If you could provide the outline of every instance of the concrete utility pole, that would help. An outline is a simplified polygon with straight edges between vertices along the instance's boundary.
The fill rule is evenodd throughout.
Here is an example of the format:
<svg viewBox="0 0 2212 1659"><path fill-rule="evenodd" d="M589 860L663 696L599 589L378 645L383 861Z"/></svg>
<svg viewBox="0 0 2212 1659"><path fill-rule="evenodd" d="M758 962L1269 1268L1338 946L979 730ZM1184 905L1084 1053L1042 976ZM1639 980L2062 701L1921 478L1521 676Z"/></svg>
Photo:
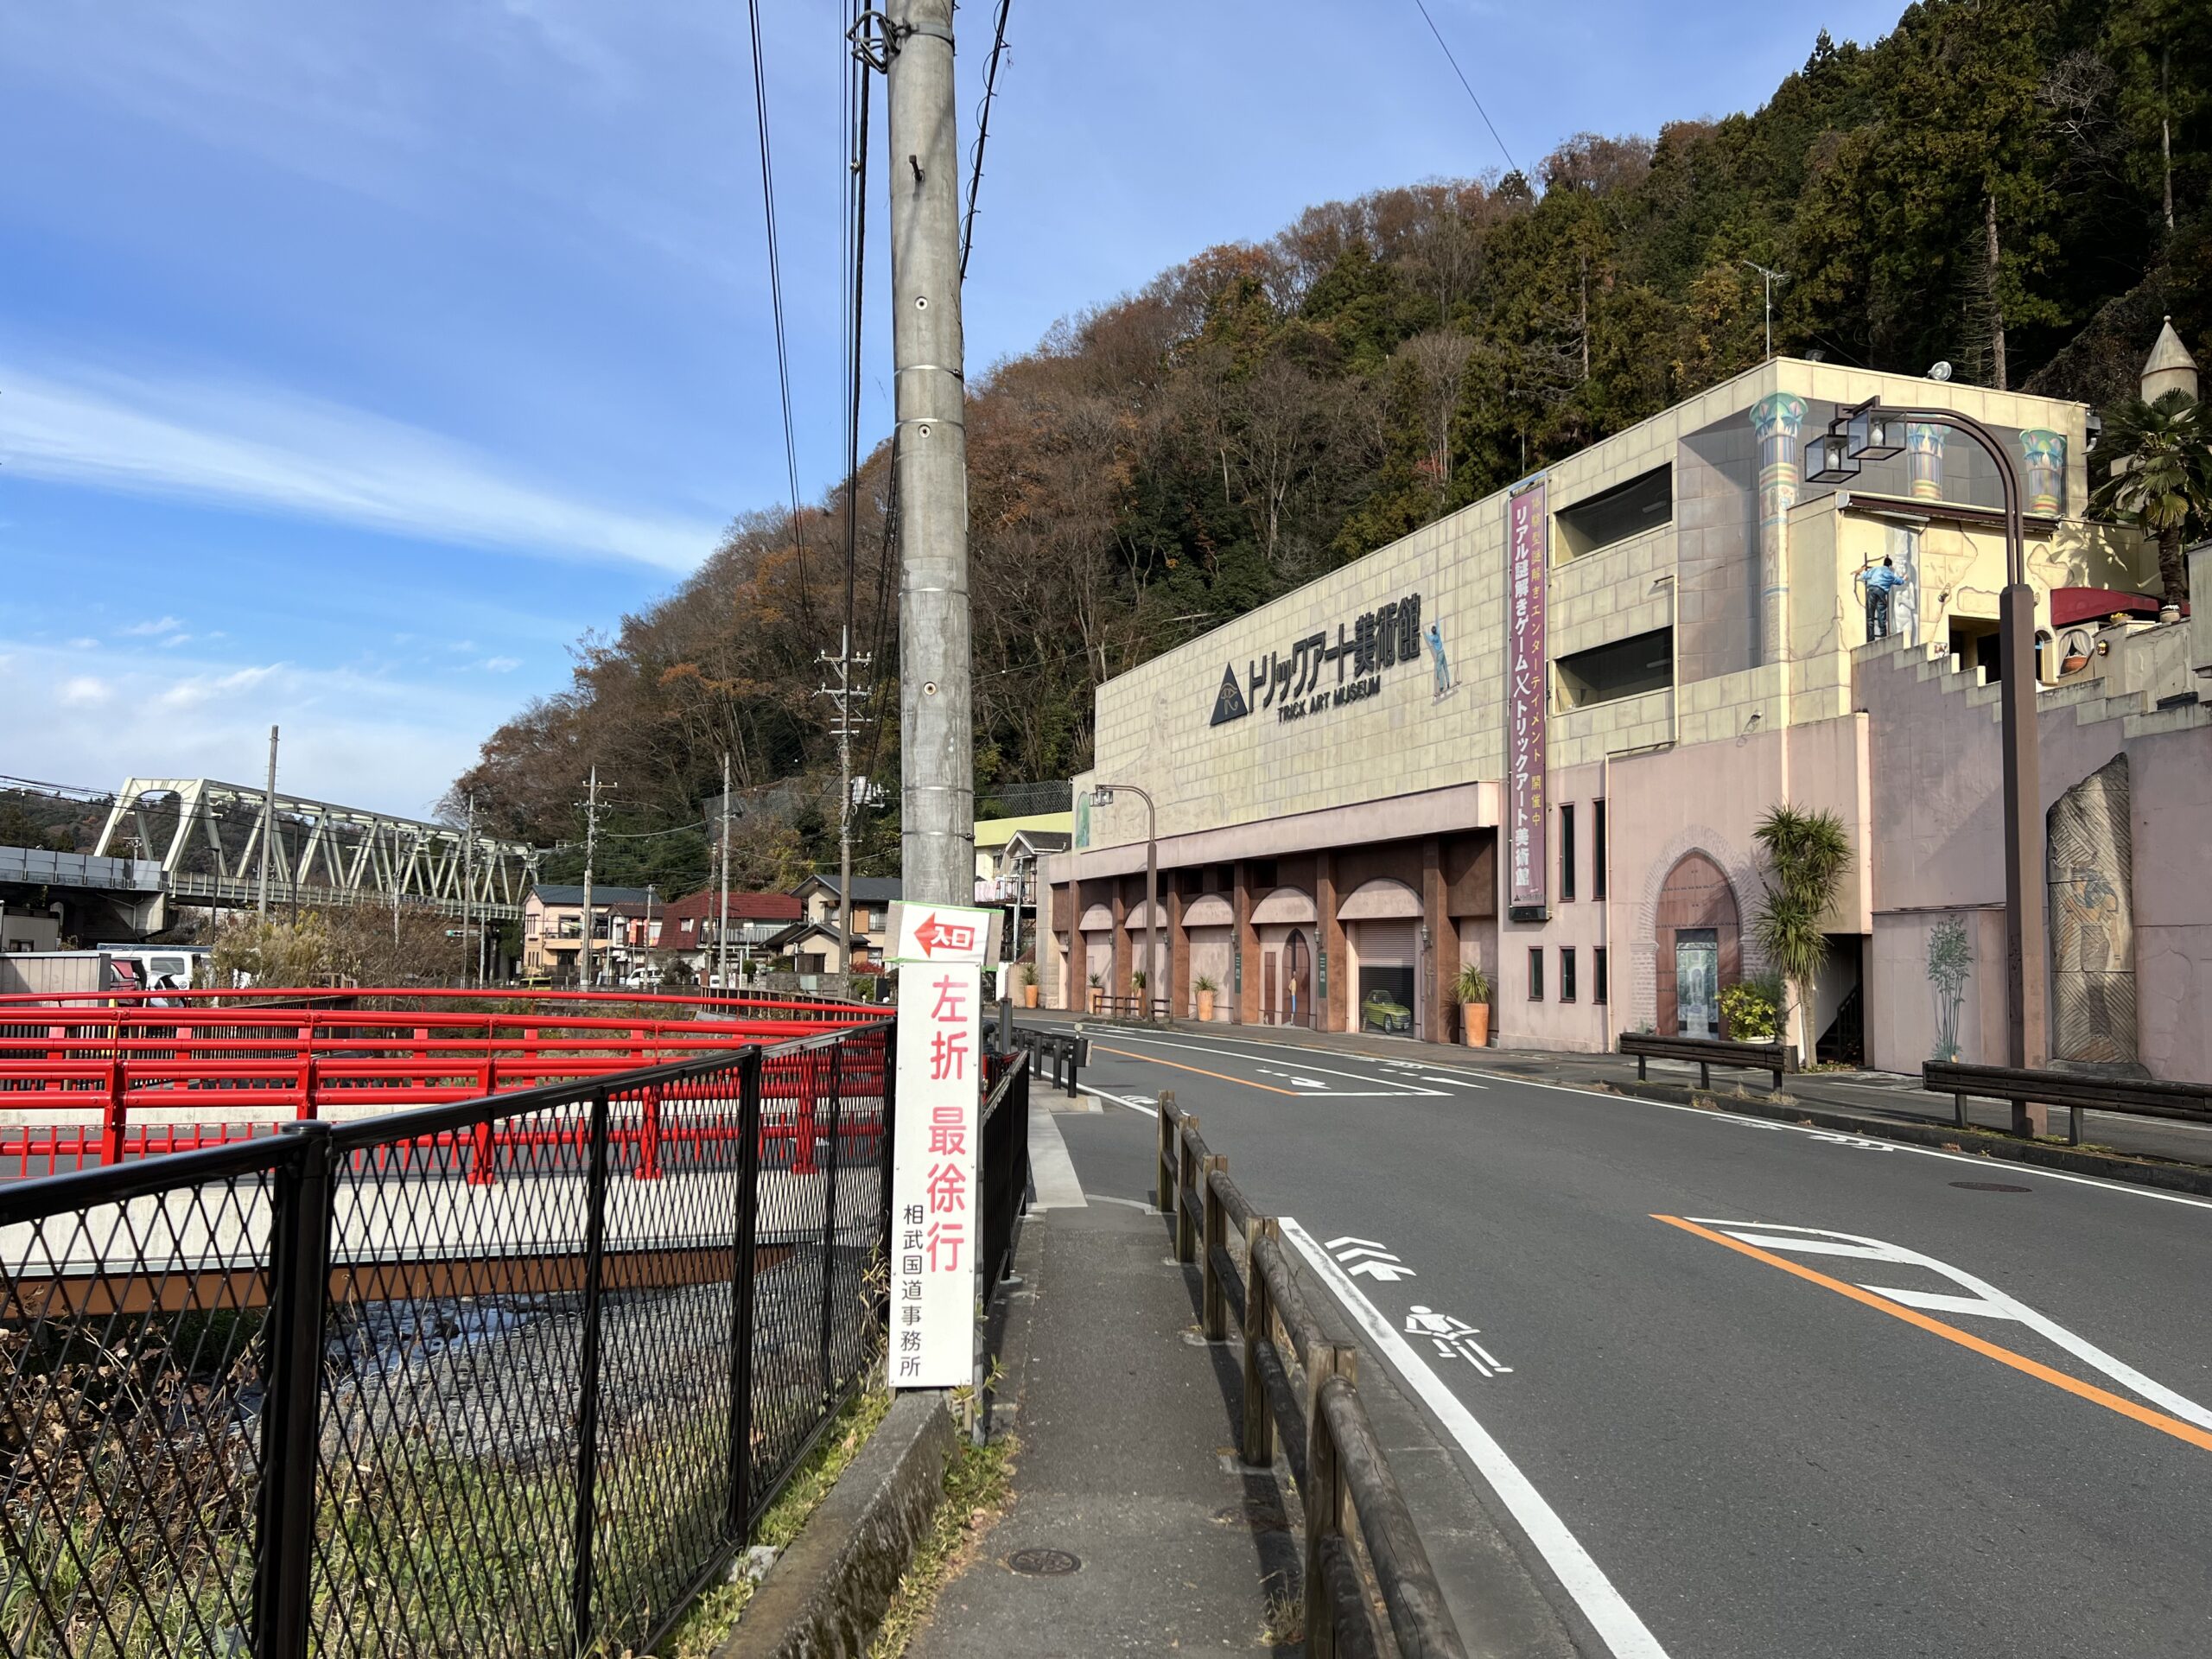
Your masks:
<svg viewBox="0 0 2212 1659"><path fill-rule="evenodd" d="M886 29L893 327L901 559L900 594L903 891L907 900L971 904L974 888L970 621L968 579L963 346L959 276L959 181L951 0L890 0Z"/></svg>
<svg viewBox="0 0 2212 1659"><path fill-rule="evenodd" d="M867 698L868 690L852 685L851 670L872 664L871 655L852 655L850 622L842 630L840 652L834 658L825 652L818 654L820 661L837 671L837 684L819 687L817 695L830 698L836 711L836 734L837 738L840 766L840 806L839 826L840 868L837 917L841 962L848 977L852 970L848 944L851 936L851 827L854 807L854 781L851 767L851 741L860 719L851 713L854 697Z"/></svg>
<svg viewBox="0 0 2212 1659"><path fill-rule="evenodd" d="M265 925L269 916L269 883L271 842L275 836L276 827L276 787L279 728L271 724L264 803L264 810L259 859L257 907L259 922Z"/></svg>
<svg viewBox="0 0 2212 1659"><path fill-rule="evenodd" d="M579 956L579 988L589 989L592 983L593 889L596 829L600 790L618 787L613 782L601 785L594 764L590 770L587 801L584 804L587 813L587 857L583 873L582 893L583 925Z"/></svg>
<svg viewBox="0 0 2212 1659"><path fill-rule="evenodd" d="M728 921L730 780L728 753L725 752L722 758L722 788L720 830L720 868L718 885L718 916L715 958L717 990L726 997L729 993L727 938Z"/></svg>
<svg viewBox="0 0 2212 1659"><path fill-rule="evenodd" d="M464 888L462 914L462 936L465 941L474 942L475 936L472 929L474 893L474 805L473 792L467 797L466 837L464 846ZM480 981L480 945L478 949L478 976ZM464 983L469 982L464 974Z"/></svg>

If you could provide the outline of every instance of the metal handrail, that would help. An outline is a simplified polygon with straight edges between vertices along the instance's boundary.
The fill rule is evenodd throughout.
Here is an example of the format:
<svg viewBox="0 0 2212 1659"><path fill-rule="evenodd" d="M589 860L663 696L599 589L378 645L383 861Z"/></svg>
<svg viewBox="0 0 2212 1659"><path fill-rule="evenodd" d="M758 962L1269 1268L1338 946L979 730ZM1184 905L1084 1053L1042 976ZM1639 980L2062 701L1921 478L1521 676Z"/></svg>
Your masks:
<svg viewBox="0 0 2212 1659"><path fill-rule="evenodd" d="M1232 1313L1243 1342L1244 1394L1240 1454L1247 1465L1272 1465L1279 1427L1306 1517L1306 1652L1311 1659L1361 1659L1382 1650L1366 1589L1370 1573L1383 1603L1398 1651L1410 1659L1465 1659L1465 1650L1405 1501L1357 1389L1357 1348L1325 1334L1296 1282L1275 1218L1258 1213L1198 1133L1198 1122L1164 1090L1160 1097L1157 1156L1160 1207L1173 1221L1177 1260L1200 1269L1203 1331L1207 1341L1225 1341ZM1243 1248L1242 1273L1232 1239Z"/></svg>

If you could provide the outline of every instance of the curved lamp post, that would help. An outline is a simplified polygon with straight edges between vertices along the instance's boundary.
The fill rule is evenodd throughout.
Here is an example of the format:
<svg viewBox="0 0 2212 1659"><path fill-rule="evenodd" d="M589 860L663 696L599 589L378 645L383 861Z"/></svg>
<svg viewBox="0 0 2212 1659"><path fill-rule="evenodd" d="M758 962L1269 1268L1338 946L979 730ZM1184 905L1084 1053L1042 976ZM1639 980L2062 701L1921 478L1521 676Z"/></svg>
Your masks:
<svg viewBox="0 0 2212 1659"><path fill-rule="evenodd" d="M1143 1018L1149 1021L1154 988L1151 982L1159 972L1159 903L1157 870L1156 813L1152 796L1144 789L1128 784L1095 785L1090 799L1094 806L1110 805L1115 792L1122 789L1141 798L1146 805L1147 817L1147 954L1145 993L1141 999Z"/></svg>
<svg viewBox="0 0 2212 1659"><path fill-rule="evenodd" d="M1826 432L1808 443L1807 481L1838 485L1858 475L1862 461L1890 458L1903 450L1907 423L1943 426L1969 437L1992 460L2003 490L2007 579L1999 599L1999 635L2003 675L2000 693L2005 875L2007 918L2008 1062L2014 1068L2040 1067L2046 1058L2046 1013L2044 979L2046 927L2040 893L2043 848L2037 731L2033 592L2026 578L2020 480L2011 454L1994 432L1968 416L1948 410L1886 407L1878 397L1837 413ZM2027 1133L2027 1109L2014 1104L2014 1131Z"/></svg>

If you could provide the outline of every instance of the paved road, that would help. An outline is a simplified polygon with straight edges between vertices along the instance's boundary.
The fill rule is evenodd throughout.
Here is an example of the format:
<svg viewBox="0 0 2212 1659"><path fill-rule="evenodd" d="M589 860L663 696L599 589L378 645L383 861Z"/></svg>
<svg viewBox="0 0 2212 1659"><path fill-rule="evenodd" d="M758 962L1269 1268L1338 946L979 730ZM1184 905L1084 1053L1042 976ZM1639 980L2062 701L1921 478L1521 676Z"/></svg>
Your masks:
<svg viewBox="0 0 2212 1659"><path fill-rule="evenodd" d="M1430 1409L1590 1653L1760 1659L1799 1656L2197 1656L2212 1653L2212 1202L1479 1073L1422 1050L1390 1062L1224 1038L1110 1033L1095 1039L1086 1085L1135 1102L1171 1087L1257 1205L1295 1219L1355 1315ZM1099 1116L1058 1117L1077 1178L1090 1193L1141 1200L1152 1188L1152 1118L1110 1103Z"/></svg>

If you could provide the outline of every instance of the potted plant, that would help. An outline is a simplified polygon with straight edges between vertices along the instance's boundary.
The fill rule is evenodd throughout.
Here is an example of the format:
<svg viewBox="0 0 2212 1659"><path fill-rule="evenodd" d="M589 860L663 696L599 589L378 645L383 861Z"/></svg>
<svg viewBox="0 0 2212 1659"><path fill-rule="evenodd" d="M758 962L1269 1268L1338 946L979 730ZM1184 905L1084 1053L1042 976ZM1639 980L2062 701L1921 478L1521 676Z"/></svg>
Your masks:
<svg viewBox="0 0 2212 1659"><path fill-rule="evenodd" d="M1219 987L1209 976L1200 975L1194 982L1197 1005L1197 1017L1202 1022L1209 1022L1214 1019L1215 999Z"/></svg>
<svg viewBox="0 0 2212 1659"><path fill-rule="evenodd" d="M1039 1006L1039 990L1035 964L1030 962L1024 962L1020 968L1020 980L1022 991L1023 1005L1026 1008L1033 1009Z"/></svg>
<svg viewBox="0 0 2212 1659"><path fill-rule="evenodd" d="M1468 963L1462 966L1455 981L1455 994L1462 1009L1464 1041L1467 1046L1486 1046L1490 1030L1491 983L1486 973L1478 963Z"/></svg>
<svg viewBox="0 0 2212 1659"><path fill-rule="evenodd" d="M1103 977L1101 973L1094 971L1088 974L1089 1000L1089 1012L1095 1015L1102 1011L1103 995Z"/></svg>
<svg viewBox="0 0 2212 1659"><path fill-rule="evenodd" d="M1148 1019L1150 1012L1147 994L1148 975L1143 968L1131 969L1129 977L1137 1019Z"/></svg>

